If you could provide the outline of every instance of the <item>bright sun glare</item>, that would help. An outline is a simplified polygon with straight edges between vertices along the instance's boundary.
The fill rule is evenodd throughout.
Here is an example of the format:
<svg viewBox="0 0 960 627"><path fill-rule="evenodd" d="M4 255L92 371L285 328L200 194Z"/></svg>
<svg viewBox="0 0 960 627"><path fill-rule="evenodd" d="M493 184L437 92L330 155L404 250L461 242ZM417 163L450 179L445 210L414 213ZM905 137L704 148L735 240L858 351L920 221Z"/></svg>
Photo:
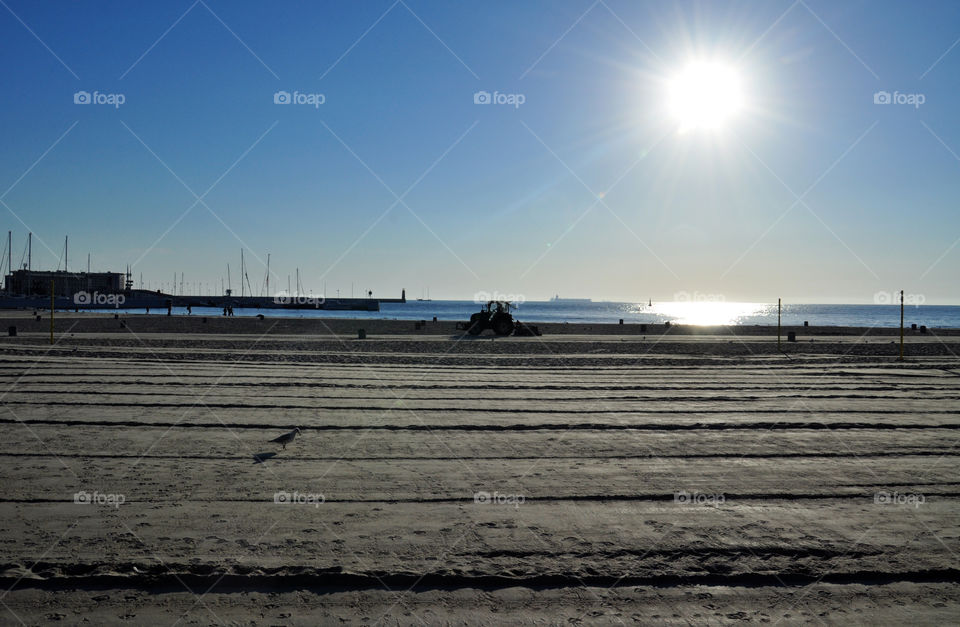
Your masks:
<svg viewBox="0 0 960 627"><path fill-rule="evenodd" d="M699 61L690 64L681 72L673 78L669 85L668 108L671 115L679 122L681 131L700 129L720 129L742 108L744 99L740 77L734 67L715 61Z"/></svg>

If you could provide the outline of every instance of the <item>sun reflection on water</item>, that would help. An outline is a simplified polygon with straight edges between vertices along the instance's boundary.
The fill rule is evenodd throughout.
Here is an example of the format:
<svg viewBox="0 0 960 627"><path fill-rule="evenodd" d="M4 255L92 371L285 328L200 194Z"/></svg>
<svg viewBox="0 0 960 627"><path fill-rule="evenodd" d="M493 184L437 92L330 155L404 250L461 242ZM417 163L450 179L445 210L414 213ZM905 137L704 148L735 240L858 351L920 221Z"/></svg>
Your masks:
<svg viewBox="0 0 960 627"><path fill-rule="evenodd" d="M763 303L731 302L723 301L679 301L655 303L651 306L644 308L645 312L661 316L665 319L678 324L712 326L717 325L735 325L750 317L764 315L770 311L771 305Z"/></svg>

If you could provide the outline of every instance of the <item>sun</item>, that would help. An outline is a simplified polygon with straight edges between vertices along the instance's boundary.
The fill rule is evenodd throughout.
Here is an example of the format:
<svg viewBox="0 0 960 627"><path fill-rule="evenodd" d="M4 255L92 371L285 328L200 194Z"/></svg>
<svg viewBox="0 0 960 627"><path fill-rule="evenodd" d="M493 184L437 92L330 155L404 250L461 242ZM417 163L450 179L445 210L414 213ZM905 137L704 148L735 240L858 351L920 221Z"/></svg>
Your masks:
<svg viewBox="0 0 960 627"><path fill-rule="evenodd" d="M741 79L738 71L732 66L719 61L696 61L689 64L669 82L667 107L670 114L678 123L681 131L701 129L716 130L724 128L733 117L742 109L744 102Z"/></svg>

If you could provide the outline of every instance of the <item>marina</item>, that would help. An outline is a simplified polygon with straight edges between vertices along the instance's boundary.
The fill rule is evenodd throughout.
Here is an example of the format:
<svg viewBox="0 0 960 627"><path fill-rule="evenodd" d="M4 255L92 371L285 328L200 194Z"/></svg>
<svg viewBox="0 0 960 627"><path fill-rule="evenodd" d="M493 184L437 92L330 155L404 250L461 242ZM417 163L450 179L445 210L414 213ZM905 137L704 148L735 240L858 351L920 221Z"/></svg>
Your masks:
<svg viewBox="0 0 960 627"><path fill-rule="evenodd" d="M184 294L183 273L180 273L180 293L143 289L134 288L134 281L130 267L124 272L90 272L88 255L87 272L72 272L66 269L69 238L65 236L62 261L64 269L36 270L32 268L32 248L33 234L29 232L24 256L26 261L19 269L12 270L12 232L8 231L5 255L0 256L7 271L4 276L3 292L0 296L0 309L114 310L174 313L174 309L191 311L195 308L221 309L225 315L237 309L256 310L314 310L378 312L382 303L406 304L406 289L401 289L400 298L373 298L370 291L367 298L328 298L324 295L317 295L302 289L299 267L296 271L296 288L270 294L270 255L267 255L266 273L260 295L254 295L247 273L242 248L240 258L241 288L239 297L231 287L230 268L227 264L227 281L220 295ZM176 280L170 284L176 288Z"/></svg>

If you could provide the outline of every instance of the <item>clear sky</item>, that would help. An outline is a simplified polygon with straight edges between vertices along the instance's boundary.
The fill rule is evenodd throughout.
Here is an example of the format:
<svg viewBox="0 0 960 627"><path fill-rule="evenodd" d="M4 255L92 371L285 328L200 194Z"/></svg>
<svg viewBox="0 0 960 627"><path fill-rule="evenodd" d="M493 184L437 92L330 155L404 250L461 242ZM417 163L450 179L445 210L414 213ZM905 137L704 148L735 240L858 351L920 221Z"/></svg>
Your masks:
<svg viewBox="0 0 960 627"><path fill-rule="evenodd" d="M259 293L268 252L276 288L299 268L307 290L397 296L403 286L411 296L470 299L478 290L541 299L554 295L617 300L670 300L680 291L748 301L871 302L876 292L903 289L932 303L959 304L960 253L960 2L824 1L679 2L610 0L446 2L421 0L84 2L3 1L0 10L1 69L0 228L14 230L13 264L22 258L28 229L35 233L33 268L55 268L69 233L71 270L85 269L88 251L95 270L123 270L128 263L155 289L177 272L217 292L229 262L236 290L241 246L245 247L250 281ZM687 127L669 102L676 77L693 63L706 63L737 76L741 106L716 128ZM691 102L716 110L710 90ZM279 91L302 103L274 103Z"/></svg>

